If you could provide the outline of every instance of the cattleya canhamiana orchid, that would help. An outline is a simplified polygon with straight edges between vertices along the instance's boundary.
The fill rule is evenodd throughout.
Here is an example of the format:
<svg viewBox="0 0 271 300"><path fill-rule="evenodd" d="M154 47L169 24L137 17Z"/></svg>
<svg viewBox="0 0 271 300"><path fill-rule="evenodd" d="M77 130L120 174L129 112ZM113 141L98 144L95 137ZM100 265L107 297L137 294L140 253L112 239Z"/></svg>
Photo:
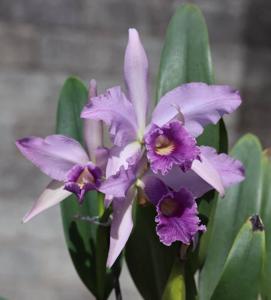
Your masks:
<svg viewBox="0 0 271 300"><path fill-rule="evenodd" d="M156 208L157 214L155 220L157 224L156 230L162 244L170 245L177 240L189 246L199 231L204 231L205 227L199 219L196 199L211 189L216 189L222 197L226 188L244 179L244 170L241 163L225 154L217 154L214 148L197 145L196 139L203 131L207 124L216 124L223 115L233 112L241 103L239 93L228 86L216 85L208 85L204 83L190 83L179 86L165 94L150 115L150 99L148 91L148 60L138 33L135 29L130 29L124 62L124 77L127 90L125 95L119 86L107 90L104 94L97 96L95 80L90 82L89 101L80 115L84 120L84 129L85 142L88 154L76 140L60 135L53 135L46 138L30 137L18 140L16 144L22 154L53 179L46 189L23 220L25 222L47 208L60 202L72 193L76 195L80 204L84 199L84 193L93 189L103 193L106 207L112 205L112 217L110 237L110 245L107 266L111 267L123 249L133 228L132 205L135 199L153 204ZM108 125L110 137L113 145L109 150L102 146L102 122Z"/></svg>

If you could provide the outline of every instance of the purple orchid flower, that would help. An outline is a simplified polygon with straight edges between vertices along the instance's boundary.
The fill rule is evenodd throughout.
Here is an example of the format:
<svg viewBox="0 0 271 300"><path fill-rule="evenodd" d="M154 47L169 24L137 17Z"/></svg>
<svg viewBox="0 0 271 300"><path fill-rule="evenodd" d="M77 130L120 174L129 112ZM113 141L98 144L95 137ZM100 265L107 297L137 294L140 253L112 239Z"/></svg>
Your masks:
<svg viewBox="0 0 271 300"><path fill-rule="evenodd" d="M110 248L107 264L111 266L122 250L131 232L133 226L131 212L132 202L136 194L137 187L145 186L141 179L144 173L137 171L142 170L142 162L147 160L154 175L171 178L176 168L183 177L179 177L179 186L171 195L172 199L183 198L183 194L189 195L189 191L180 188L193 187L199 193L214 188L223 196L226 187L244 179L244 171L242 165L225 154L220 157L213 148L198 147L196 139L203 131L203 127L211 123L216 124L223 115L231 113L241 104L239 93L227 86L209 85L202 83L191 83L182 85L165 94L160 100L149 119L148 66L148 60L138 33L135 29L130 29L128 43L125 54L124 65L124 77L128 93L124 94L119 86L111 88L101 95L95 98L83 110L80 117L104 121L109 127L109 132L114 146L110 151L106 172L106 177L114 180L111 184L120 193L126 197L118 197L112 189L110 195L106 195L108 205L113 199L113 218L111 228ZM186 211L188 215L196 211L195 206L191 205L191 210ZM200 182L201 191L197 190L196 182ZM181 184L181 178L185 178L186 184ZM193 201L187 200L187 204ZM161 209L157 215L161 215Z"/></svg>
<svg viewBox="0 0 271 300"><path fill-rule="evenodd" d="M191 170L185 173L178 167L174 166L172 170L165 176L148 173L144 175L142 179L145 195L152 204L156 206L157 215L155 220L157 224L156 230L161 242L166 245L170 245L175 241L180 241L185 244L189 245L194 239L197 232L206 230L205 226L200 224L198 213L196 200L212 189L208 183ZM242 164L238 161L233 159L224 153L217 155L214 149L210 147L201 147L201 152L208 160L213 161L216 168L219 174L223 174L222 178L224 187L228 187L235 183L242 181L244 178L244 170Z"/></svg>
<svg viewBox="0 0 271 300"><path fill-rule="evenodd" d="M41 212L50 207L57 204L68 197L72 192L77 196L79 203L82 203L85 193L91 190L100 190L102 187L102 176L107 158L107 152L105 148L102 148L102 126L101 122L87 120L84 124L84 135L88 153L84 149L75 139L61 135L53 135L49 136L44 139L32 136L20 139L16 141L16 145L22 154L41 170L44 173L53 179L35 203L29 212L24 216L23 221L25 223ZM89 94L90 98L97 95L96 83L93 79L90 83Z"/></svg>
<svg viewBox="0 0 271 300"><path fill-rule="evenodd" d="M176 164L184 171L192 170L200 176L204 176L205 180L223 195L224 189L221 178L212 165L202 158L200 150L196 143L195 138L203 132L203 127L210 123L216 124L223 115L233 112L241 103L239 93L228 86L208 85L204 83L191 83L182 85L165 94L154 110L148 126L146 126L149 102L148 89L148 60L136 29L129 29L129 39L125 54L124 67L125 82L127 87L127 96L122 92L120 87L113 87L104 94L97 97L85 107L81 115L84 118L103 121L109 125L109 131L116 149L112 150L108 168L113 175L123 166L126 170L129 165L137 161L142 151L146 151L149 162L154 173L167 174Z"/></svg>
<svg viewBox="0 0 271 300"><path fill-rule="evenodd" d="M191 192L184 188L177 192L170 192L162 197L156 205L157 213L155 220L157 222L157 226L156 230L161 242L169 247L174 241L180 241L184 244L189 245L198 231L205 231L206 229L205 225L200 225L200 220L198 216L197 204Z"/></svg>
<svg viewBox="0 0 271 300"><path fill-rule="evenodd" d="M205 231L206 227L200 224L201 222L198 216L198 210L195 195L190 190L185 187L180 188L177 192L166 186L163 181L153 176L145 176L143 179L145 187L145 193L151 203L156 206L157 215L155 219L156 223L157 223L156 230L160 240L165 245L169 246L176 241L180 241L184 244L188 245L193 241L196 234L200 231Z"/></svg>

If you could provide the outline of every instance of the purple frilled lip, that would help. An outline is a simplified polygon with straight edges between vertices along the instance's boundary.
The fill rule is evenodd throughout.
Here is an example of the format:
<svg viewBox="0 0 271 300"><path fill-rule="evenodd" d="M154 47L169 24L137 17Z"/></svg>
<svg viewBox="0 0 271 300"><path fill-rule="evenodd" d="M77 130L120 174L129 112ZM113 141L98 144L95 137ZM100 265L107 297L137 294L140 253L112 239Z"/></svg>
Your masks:
<svg viewBox="0 0 271 300"><path fill-rule="evenodd" d="M176 120L169 123L161 127L153 124L149 131L145 136L145 143L147 152L147 156L151 167L154 173L161 172L164 176L176 163L184 172L191 168L192 163L194 160L199 158L200 151L196 144L196 141L194 137L190 135L187 131L182 125L180 121Z"/></svg>
<svg viewBox="0 0 271 300"><path fill-rule="evenodd" d="M205 226L201 224L198 214L197 204L191 192L185 188L181 188L178 192L170 192L162 197L156 206L157 214L155 220L157 224L156 231L162 243L169 246L176 241L180 241L185 244L189 245L191 243L197 232L206 230Z"/></svg>
<svg viewBox="0 0 271 300"><path fill-rule="evenodd" d="M84 198L85 193L86 193L91 190L99 190L100 184L101 186L102 173L101 169L93 164L92 162L88 162L85 166L80 165L76 165L68 172L67 177L67 181L66 181L64 186L65 190L69 191L73 193L77 196L79 203L82 203Z"/></svg>
<svg viewBox="0 0 271 300"><path fill-rule="evenodd" d="M157 224L156 231L161 242L168 246L174 242L179 241L187 245L191 243L198 232L206 230L205 226L201 224L198 214L197 204L194 196L191 191L184 187L180 188L177 192L167 186L162 180L152 175L150 175L143 177L146 197L156 207L157 215L155 219Z"/></svg>

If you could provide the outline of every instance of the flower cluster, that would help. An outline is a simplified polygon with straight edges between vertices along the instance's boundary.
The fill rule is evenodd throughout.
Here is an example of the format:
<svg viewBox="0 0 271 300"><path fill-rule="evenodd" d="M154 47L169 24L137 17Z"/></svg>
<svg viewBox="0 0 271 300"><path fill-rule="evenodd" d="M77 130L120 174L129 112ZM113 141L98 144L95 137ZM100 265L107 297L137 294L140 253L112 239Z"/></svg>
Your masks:
<svg viewBox="0 0 271 300"><path fill-rule="evenodd" d="M63 135L52 135L45 138L29 137L19 140L15 143L23 155L31 161L53 180L23 219L26 222L44 210L60 202L72 193L77 196L79 203L83 202L85 193L91 190L97 190L105 195L105 207L112 205L113 209L110 240L110 246L107 265L111 267L124 247L133 228L132 205L137 198L141 203L149 203L155 206L157 213L155 220L157 224L156 230L162 244L169 245L176 241L189 245L199 231L205 230L198 216L197 199L209 190L216 189L222 197L226 188L244 179L244 171L241 163L225 154L219 154L211 147L197 145L196 139L208 124L216 124L223 115L232 112L242 103L238 92L227 86L192 83L184 84L170 91L163 96L151 114L150 109L150 99L148 91L148 59L136 29L130 29L124 62L124 73L126 88L126 94L117 86L109 89L103 94L97 96L96 81L90 81L89 99L80 116L85 120L84 132L86 150L76 141ZM112 144L110 149L103 147L102 129L103 123L107 125Z"/></svg>

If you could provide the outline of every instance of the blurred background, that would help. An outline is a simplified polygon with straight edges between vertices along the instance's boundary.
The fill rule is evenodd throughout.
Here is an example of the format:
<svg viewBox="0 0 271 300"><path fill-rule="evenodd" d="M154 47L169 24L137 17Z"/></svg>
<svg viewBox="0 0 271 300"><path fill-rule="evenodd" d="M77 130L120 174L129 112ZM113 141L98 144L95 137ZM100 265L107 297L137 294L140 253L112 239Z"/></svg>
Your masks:
<svg viewBox="0 0 271 300"><path fill-rule="evenodd" d="M150 61L151 79L154 83L158 68L160 54L167 24L176 7L184 1L164 0L0 0L0 170L0 295L12 300L38 299L43 300L55 300L92 299L73 269L63 238L59 208L52 208L28 224L20 225L21 218L49 180L20 155L14 145L15 139L29 135L45 136L54 132L56 108L59 91L66 77L73 74L87 81L93 77L97 79L100 91L122 82L123 55L127 39L127 29L134 26L139 30ZM199 4L205 15L209 28L212 53L217 83L229 84L241 90L243 101L243 107L230 118L225 120L229 123L231 144L245 132L249 131L259 135L265 147L270 146L271 78L271 0L226 0L222 1L198 0L193 2ZM124 299L141 299L125 268L121 277Z"/></svg>

